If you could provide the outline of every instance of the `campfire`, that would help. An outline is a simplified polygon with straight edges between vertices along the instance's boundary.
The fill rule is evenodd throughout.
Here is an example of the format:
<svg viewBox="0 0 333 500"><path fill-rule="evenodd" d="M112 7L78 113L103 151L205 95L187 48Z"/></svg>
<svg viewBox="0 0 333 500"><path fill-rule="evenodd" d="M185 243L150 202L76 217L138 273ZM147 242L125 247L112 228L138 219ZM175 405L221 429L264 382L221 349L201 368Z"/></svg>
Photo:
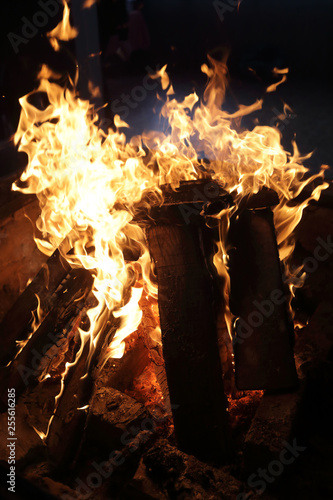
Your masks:
<svg viewBox="0 0 333 500"><path fill-rule="evenodd" d="M14 142L29 157L25 171L11 187L27 197L26 211L34 223L34 243L46 257L2 319L0 332L2 342L1 365L1 406L7 418L9 388L18 416L23 407L30 410L25 437L32 451L22 453L20 470L30 488L38 488L38 483L57 498L98 498L133 498L163 498L148 473L153 471L171 496L182 473L181 488L225 492L223 498L237 498L249 486L234 477L230 465L239 464L245 438L239 438L243 424L253 435L266 405L273 414L275 404L288 412L304 391L300 359L304 358L296 338L297 357L294 361L295 329L303 326L294 308L296 291L302 288L308 272L301 261L297 265L296 239L304 210L319 199L329 184L324 181L325 165L318 174L310 175L303 162L311 156L302 156L294 142L292 154L283 149L278 129L259 125L250 130L242 128L241 118L261 109L262 99L229 114L223 108L228 73L226 62L209 58L201 68L208 82L202 99L194 92L178 101L165 66L150 77L160 83L159 98L165 100L160 113L167 124L164 131L151 131L127 140L123 129L129 126L116 115L108 131L100 127L98 113L89 102L79 98L72 80L64 85L62 76L43 65L38 76L39 87L20 99L22 111ZM61 50L61 41L77 36L70 24L67 3L62 22L49 35L54 50ZM287 443L267 455L293 449L292 420L281 435ZM276 83L265 90L269 93L285 80L288 70L275 69ZM245 450L253 458L254 439ZM14 432L20 437L19 423Z"/></svg>

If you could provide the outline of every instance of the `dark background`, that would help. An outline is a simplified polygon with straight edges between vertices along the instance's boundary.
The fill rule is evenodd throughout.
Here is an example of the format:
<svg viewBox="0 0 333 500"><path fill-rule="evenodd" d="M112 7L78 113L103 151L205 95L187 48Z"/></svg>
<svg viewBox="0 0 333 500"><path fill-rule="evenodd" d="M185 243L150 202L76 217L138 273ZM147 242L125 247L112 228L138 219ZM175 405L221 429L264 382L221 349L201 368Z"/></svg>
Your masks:
<svg viewBox="0 0 333 500"><path fill-rule="evenodd" d="M103 51L104 99L109 101L118 97L121 88L131 88L141 81L145 66L168 63L168 69L175 82L175 88L183 88L185 92L192 87L202 87L205 80L200 74L200 66L206 59L206 53L220 54L229 51L230 85L234 86L233 99L247 102L262 96L266 85L272 82L271 71L275 66L291 68L288 81L283 90L279 90L267 106L274 110L282 108L281 99L286 100L296 110L297 118L285 127L286 145L297 132L304 152L317 148L317 152L313 162L316 168L322 163L331 163L333 154L331 139L333 133L332 116L333 107L331 87L333 59L333 0L243 0L237 8L234 0L211 1L199 0L145 0L142 11L150 34L150 48L125 62L116 58L106 59L104 53L109 36L117 32L122 38L126 38L126 29L118 29L118 24L123 22L125 2L118 0L101 0L98 4L100 44ZM36 85L36 74L41 63L45 62L58 70L72 74L76 68L71 52L75 52L74 42L68 43L68 50L54 54L44 34L58 24L62 13L50 18L48 24L25 44L20 44L17 55L8 39L8 33L22 34L23 16L30 20L41 8L37 1L15 0L2 0L0 9L1 29L0 110L1 116L0 141L6 141L16 128L20 111L18 98L32 90ZM144 126L149 127L149 112L145 109L152 103L149 99L132 112L128 121L137 133L143 122L135 123L140 111L148 118ZM7 159L1 159L1 174L8 172ZM265 117L270 124L273 114ZM256 71L256 75L248 70L249 66Z"/></svg>
<svg viewBox="0 0 333 500"><path fill-rule="evenodd" d="M213 5L217 2L201 0L158 0L145 0L146 14L155 47L167 49L169 45L173 44L194 63L200 62L207 52L219 44L229 44L233 58L240 60L252 51L266 48L281 54L294 73L305 76L317 74L323 77L330 77L332 72L333 48L332 28L333 16L333 2L329 0L243 0L237 9L226 11L222 22L216 10L222 11ZM226 0L217 5L228 4ZM230 1L231 6L236 2Z"/></svg>

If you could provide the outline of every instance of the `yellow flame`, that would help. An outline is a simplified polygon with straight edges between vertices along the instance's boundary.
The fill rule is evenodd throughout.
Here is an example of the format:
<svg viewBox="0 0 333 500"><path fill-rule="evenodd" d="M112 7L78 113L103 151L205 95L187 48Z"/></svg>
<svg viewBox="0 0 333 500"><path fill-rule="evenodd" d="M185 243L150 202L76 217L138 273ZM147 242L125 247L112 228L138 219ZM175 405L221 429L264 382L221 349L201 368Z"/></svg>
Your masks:
<svg viewBox="0 0 333 500"><path fill-rule="evenodd" d="M285 74L284 73L281 79L281 80L273 84L268 87L267 87L266 91L267 93L274 92L277 88L280 85L285 82L287 78Z"/></svg>
<svg viewBox="0 0 333 500"><path fill-rule="evenodd" d="M23 340L19 340L15 342L19 348L14 358L9 362L7 366L8 366L12 363L14 359L16 359L35 332L38 328L42 321L45 316L45 314L41 306L40 298L36 293L35 296L37 300L37 307L35 311L32 311L32 321L29 334L27 338Z"/></svg>
<svg viewBox="0 0 333 500"><path fill-rule="evenodd" d="M63 14L63 18L61 22L51 31L47 35L52 46L55 51L60 51L60 46L57 40L68 41L75 38L78 34L78 30L70 25L70 11L66 0L63 0L64 7Z"/></svg>
<svg viewBox="0 0 333 500"><path fill-rule="evenodd" d="M132 333L137 330L142 318L142 311L139 307L139 301L142 295L143 289L141 288L132 288L132 296L128 303L119 311L114 311L113 316L122 318L122 323L120 327L117 331L113 340L110 346L110 357L117 358L122 358L125 348L124 339L128 337Z"/></svg>
<svg viewBox="0 0 333 500"><path fill-rule="evenodd" d="M38 431L33 425L32 427L38 435L42 441L45 441L47 435L42 431Z"/></svg>
<svg viewBox="0 0 333 500"><path fill-rule="evenodd" d="M89 408L89 404L85 405L79 408L76 409L78 410L87 410Z"/></svg>

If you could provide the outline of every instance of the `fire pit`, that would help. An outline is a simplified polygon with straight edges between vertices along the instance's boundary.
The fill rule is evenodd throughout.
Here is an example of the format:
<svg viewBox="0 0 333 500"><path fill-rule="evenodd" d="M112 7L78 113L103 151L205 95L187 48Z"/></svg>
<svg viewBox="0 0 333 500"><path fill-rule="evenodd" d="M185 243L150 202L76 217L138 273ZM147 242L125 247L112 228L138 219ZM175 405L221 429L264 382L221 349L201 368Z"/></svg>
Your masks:
<svg viewBox="0 0 333 500"><path fill-rule="evenodd" d="M195 92L177 101L165 67L150 77L159 80L167 98L161 112L168 122L167 132L153 132L127 141L121 130L128 125L115 115L115 130L102 131L92 105L78 98L72 85L60 86L59 77L44 65L39 74L39 88L21 99L22 112L14 143L28 155L28 166L11 188L20 192L3 211L1 242L8 259L19 227L38 245L38 264L28 269L21 292L4 280L12 295L3 312L0 333L2 341L0 395L2 421L9 447L0 452L9 486L3 490L20 493L27 488L40 499L48 493L57 498L248 498L248 490L260 494L270 487L283 491L284 483L277 480L307 449L305 423L299 424L313 397L313 388L325 368L333 341L328 326L333 316L331 305L314 299L319 287L314 278L331 265L332 200L324 178L325 165L317 175L309 176L295 144L292 156L283 150L278 130L262 126L242 131L239 118L261 108L262 100L230 114L222 110L226 81L226 65L209 57L209 65L201 66L209 81L201 101ZM49 37L56 51L61 40L77 34L70 27L66 4L62 21ZM303 329L308 304L313 305L314 319ZM33 222L34 235L23 225L24 211ZM314 228L321 209L326 219L316 234ZM275 72L285 80L286 70ZM320 346L315 342L314 335L320 335ZM323 387L329 386L331 379L328 375ZM273 92L279 82L266 90ZM35 248L29 247L29 259Z"/></svg>

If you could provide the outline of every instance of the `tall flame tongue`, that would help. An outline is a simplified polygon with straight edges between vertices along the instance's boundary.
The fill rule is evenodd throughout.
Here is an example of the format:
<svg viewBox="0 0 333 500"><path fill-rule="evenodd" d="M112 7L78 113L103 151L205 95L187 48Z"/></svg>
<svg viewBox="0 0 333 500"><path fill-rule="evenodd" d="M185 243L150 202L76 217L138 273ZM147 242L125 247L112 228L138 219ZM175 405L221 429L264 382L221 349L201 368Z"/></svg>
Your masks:
<svg viewBox="0 0 333 500"><path fill-rule="evenodd" d="M55 51L60 51L60 46L58 42L59 40L64 41L68 41L75 38L78 34L77 28L70 26L70 11L67 2L63 0L64 9L63 14L63 18L61 22L50 32L47 35L52 46Z"/></svg>
<svg viewBox="0 0 333 500"><path fill-rule="evenodd" d="M65 256L73 267L83 267L90 270L94 276L93 292L98 304L89 311L90 327L88 332L80 331L82 343L80 353L88 339L93 350L108 309L121 319L120 327L109 350L111 356L121 356L124 349L124 338L137 329L142 314L138 305L144 288L146 294L156 296L156 287L150 280L150 260L143 229L133 221L136 212L148 203L162 203L161 185L169 182L175 190L182 181L210 176L235 196L236 206L221 213L221 238L214 261L218 271L227 278L225 245L229 217L243 197L258 192L263 185L275 189L281 201L274 211L281 260L287 261L293 249L292 233L310 199L319 199L321 190L328 186L324 182L301 204L289 207L288 202L296 196L317 177L323 177L324 166L319 174L304 180L305 168L296 146L291 155L281 147L279 130L266 126L258 126L251 130L237 130L241 117L261 108L262 100L250 106L240 106L237 112L229 114L222 109L226 83L226 65L209 58L210 66L202 65L202 71L208 75L208 83L202 102L194 92L180 102L176 100L165 67L152 77L160 79L167 96L162 112L168 123L167 133L151 132L144 137L137 137L128 142L118 128L128 125L115 116L116 131L109 130L107 135L97 125L97 117L91 105L77 97L74 90L60 86L55 75L44 65L39 75L39 88L20 99L22 111L14 142L29 156L27 168L13 188L25 193L36 193L40 203L41 213L37 224L44 237L35 241L41 251L51 254L64 240L73 252ZM53 31L50 36L64 39L72 37L73 33L68 21L69 11L66 3L62 24ZM136 262L125 260L124 251L134 246L141 255ZM41 109L32 103L41 93L47 96L47 104ZM124 292L134 285L129 302L124 304ZM198 157L198 152L210 161L208 170ZM148 158L143 148L144 143L150 149ZM230 314L227 319L230 326Z"/></svg>

